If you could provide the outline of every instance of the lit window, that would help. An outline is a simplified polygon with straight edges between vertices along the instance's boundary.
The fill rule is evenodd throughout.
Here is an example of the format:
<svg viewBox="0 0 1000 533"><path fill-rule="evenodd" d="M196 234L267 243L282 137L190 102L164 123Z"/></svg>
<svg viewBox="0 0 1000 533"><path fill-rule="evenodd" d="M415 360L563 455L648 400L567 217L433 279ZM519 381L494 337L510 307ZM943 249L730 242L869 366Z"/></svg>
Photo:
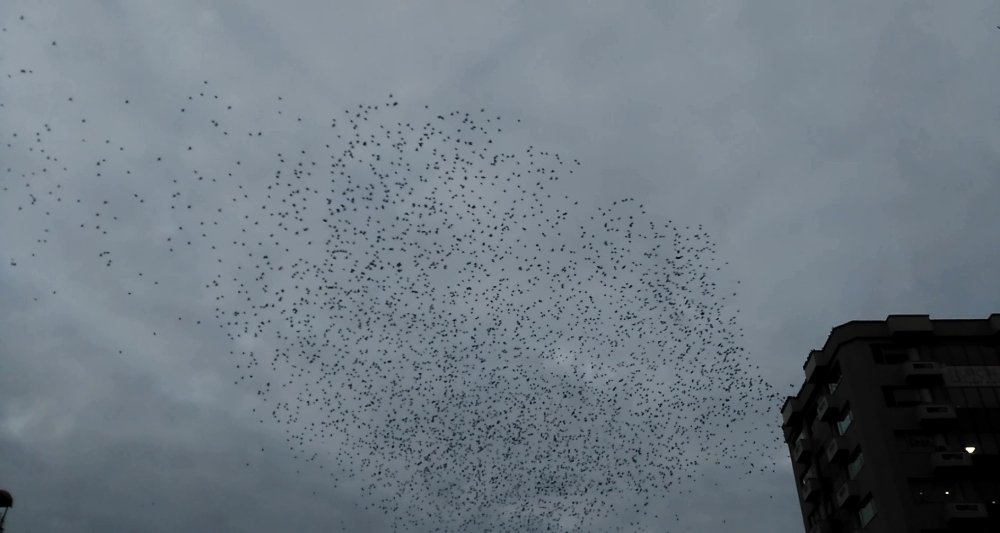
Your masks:
<svg viewBox="0 0 1000 533"><path fill-rule="evenodd" d="M865 504L859 509L858 514L861 525L861 527L866 527L867 525L878 512L873 499L869 496Z"/></svg>

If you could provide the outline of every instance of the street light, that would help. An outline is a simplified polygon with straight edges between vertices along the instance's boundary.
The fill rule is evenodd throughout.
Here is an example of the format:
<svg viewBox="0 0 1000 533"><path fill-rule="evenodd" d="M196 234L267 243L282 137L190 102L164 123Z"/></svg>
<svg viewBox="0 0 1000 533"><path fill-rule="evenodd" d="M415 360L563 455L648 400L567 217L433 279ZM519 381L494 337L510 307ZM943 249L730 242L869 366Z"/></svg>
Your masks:
<svg viewBox="0 0 1000 533"><path fill-rule="evenodd" d="M4 528L3 526L4 522L8 509L13 506L13 500L11 495L7 490L0 489L0 505L3 509L3 513L0 517L0 533L2 533Z"/></svg>

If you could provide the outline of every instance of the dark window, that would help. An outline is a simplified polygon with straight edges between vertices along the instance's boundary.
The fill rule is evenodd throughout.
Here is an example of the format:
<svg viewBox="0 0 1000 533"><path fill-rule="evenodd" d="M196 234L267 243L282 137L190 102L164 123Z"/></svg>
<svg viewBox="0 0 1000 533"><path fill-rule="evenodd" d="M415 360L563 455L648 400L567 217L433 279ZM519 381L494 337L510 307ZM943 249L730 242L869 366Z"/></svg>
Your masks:
<svg viewBox="0 0 1000 533"><path fill-rule="evenodd" d="M821 511L820 516L822 519L830 521L832 526L836 524L836 519L831 517L834 517L835 511L832 501L828 498L827 499L823 499L820 508Z"/></svg>
<svg viewBox="0 0 1000 533"><path fill-rule="evenodd" d="M996 393L996 388L992 387L984 387L980 390L983 396L983 404L985 408L994 409L1000 407L1000 404L998 404Z"/></svg>
<svg viewBox="0 0 1000 533"><path fill-rule="evenodd" d="M967 401L967 407L972 408L980 408L984 407L983 400L982 396L980 392L981 387L969 387L965 389Z"/></svg>
<svg viewBox="0 0 1000 533"><path fill-rule="evenodd" d="M859 448L855 455L847 466L848 475L851 480L855 479L860 471L864 464L864 457Z"/></svg>
<svg viewBox="0 0 1000 533"><path fill-rule="evenodd" d="M804 486L807 479L819 479L816 472L815 465L813 465L803 474L799 481L800 486Z"/></svg>
<svg viewBox="0 0 1000 533"><path fill-rule="evenodd" d="M937 433L924 430L897 430L894 431L899 447L904 450L911 452L929 452L937 450L940 445L945 444L944 436Z"/></svg>
<svg viewBox="0 0 1000 533"><path fill-rule="evenodd" d="M853 419L849 404L845 404L844 411L840 418L836 423L837 435L844 435L850 426Z"/></svg>
<svg viewBox="0 0 1000 533"><path fill-rule="evenodd" d="M982 345L981 348L984 360L984 365L1000 365L1000 357L998 357L997 349L991 346L987 345Z"/></svg>
<svg viewBox="0 0 1000 533"><path fill-rule="evenodd" d="M930 389L915 387L905 387L883 386L882 391L885 403L887 407L917 405L923 403L931 403L933 398Z"/></svg>
<svg viewBox="0 0 1000 533"><path fill-rule="evenodd" d="M873 498L870 493L862 503L861 507L858 511L858 515L861 527L863 528L867 526L870 521L874 518L877 513L877 509Z"/></svg>
<svg viewBox="0 0 1000 533"><path fill-rule="evenodd" d="M876 364L900 364L911 359L910 350L909 348L890 345L877 345L872 347L874 360Z"/></svg>
<svg viewBox="0 0 1000 533"><path fill-rule="evenodd" d="M842 374L838 360L830 367L829 376L829 380L827 384L827 389L831 395L834 393L841 382Z"/></svg>

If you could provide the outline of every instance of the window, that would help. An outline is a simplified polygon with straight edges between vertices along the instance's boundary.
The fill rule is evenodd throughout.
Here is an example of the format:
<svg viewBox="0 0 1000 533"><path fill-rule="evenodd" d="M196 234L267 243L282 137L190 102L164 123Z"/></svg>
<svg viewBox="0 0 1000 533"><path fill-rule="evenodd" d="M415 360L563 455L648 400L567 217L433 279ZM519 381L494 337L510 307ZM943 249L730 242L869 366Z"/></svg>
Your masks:
<svg viewBox="0 0 1000 533"><path fill-rule="evenodd" d="M920 399L922 403L933 403L933 396L931 390L927 388L919 388Z"/></svg>
<svg viewBox="0 0 1000 533"><path fill-rule="evenodd" d="M800 486L804 486L807 479L817 479L817 473L816 475L815 465L813 465L804 473L800 480Z"/></svg>
<svg viewBox="0 0 1000 533"><path fill-rule="evenodd" d="M1000 407L1000 403L998 402L994 387L983 387L979 389L983 396L983 407L988 408L994 409Z"/></svg>
<svg viewBox="0 0 1000 533"><path fill-rule="evenodd" d="M877 513L877 509L875 505L874 500L870 494L866 498L860 509L858 511L859 520L862 528L867 526Z"/></svg>
<svg viewBox="0 0 1000 533"><path fill-rule="evenodd" d="M830 373L830 381L827 385L827 389L830 394L834 393L838 387L840 383L842 378L842 374L840 369L839 360L831 366Z"/></svg>
<svg viewBox="0 0 1000 533"><path fill-rule="evenodd" d="M863 453L859 450L856 455L856 456L847 466L848 475L851 480L855 479L858 473L864 465L864 458Z"/></svg>
<svg viewBox="0 0 1000 533"><path fill-rule="evenodd" d="M837 421L836 425L837 431L839 435L844 435L851 424L852 420L852 414L849 406L845 404L845 408L844 413L841 418Z"/></svg>
<svg viewBox="0 0 1000 533"><path fill-rule="evenodd" d="M924 388L902 387L883 386L882 391L885 402L888 407L917 405L923 403L931 403L933 398L930 389Z"/></svg>
<svg viewBox="0 0 1000 533"><path fill-rule="evenodd" d="M915 354L913 350L908 348L889 345L872 346L874 362L877 364L900 364L909 360L916 360Z"/></svg>
<svg viewBox="0 0 1000 533"><path fill-rule="evenodd" d="M809 527L814 526L820 519L818 509L814 509L809 515L807 520Z"/></svg>
<svg viewBox="0 0 1000 533"><path fill-rule="evenodd" d="M939 445L943 442L943 436L937 433L924 430L896 430L894 433L899 447L909 452L928 452L937 450Z"/></svg>

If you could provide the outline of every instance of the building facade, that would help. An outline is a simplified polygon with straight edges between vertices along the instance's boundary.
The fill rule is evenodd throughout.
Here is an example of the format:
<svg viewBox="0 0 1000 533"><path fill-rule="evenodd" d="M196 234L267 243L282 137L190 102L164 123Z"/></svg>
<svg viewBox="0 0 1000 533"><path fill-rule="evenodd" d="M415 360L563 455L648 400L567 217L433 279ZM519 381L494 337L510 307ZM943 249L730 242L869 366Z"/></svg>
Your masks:
<svg viewBox="0 0 1000 533"><path fill-rule="evenodd" d="M891 315L884 321L852 321L833 329L822 350L812 350L804 363L805 380L797 395L788 397L782 408L782 428L791 458L805 527L807 533L894 533L1000 533L1000 314L993 314L983 320L931 320L928 315Z"/></svg>

